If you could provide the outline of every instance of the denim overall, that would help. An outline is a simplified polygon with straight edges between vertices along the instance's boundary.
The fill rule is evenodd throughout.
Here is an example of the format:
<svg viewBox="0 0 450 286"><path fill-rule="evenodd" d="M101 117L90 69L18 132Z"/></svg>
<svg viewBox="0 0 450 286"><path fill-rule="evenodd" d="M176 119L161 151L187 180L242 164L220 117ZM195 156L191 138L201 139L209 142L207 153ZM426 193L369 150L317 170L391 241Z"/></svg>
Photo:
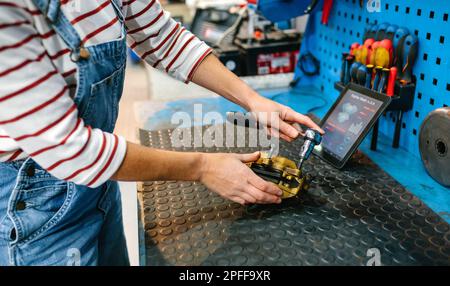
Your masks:
<svg viewBox="0 0 450 286"><path fill-rule="evenodd" d="M60 180L54 177L30 158L8 163L0 163L0 265L129 265L122 221L121 204L118 183L110 181L95 189ZM109 132L113 131L118 112L118 102L122 93L126 60L126 44L124 22L120 0L111 0L122 27L122 34L120 39L85 48L81 46L80 37L60 10L60 0L33 0L36 5L48 19L55 30L72 51L71 58L76 62L78 70L78 81L77 90L74 100L86 125Z"/></svg>

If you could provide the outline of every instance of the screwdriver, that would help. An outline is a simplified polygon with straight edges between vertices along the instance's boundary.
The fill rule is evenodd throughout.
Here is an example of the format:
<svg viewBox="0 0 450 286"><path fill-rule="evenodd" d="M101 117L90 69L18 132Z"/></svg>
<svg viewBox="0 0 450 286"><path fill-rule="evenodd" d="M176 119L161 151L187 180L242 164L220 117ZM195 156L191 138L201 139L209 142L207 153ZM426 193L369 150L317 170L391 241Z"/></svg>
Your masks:
<svg viewBox="0 0 450 286"><path fill-rule="evenodd" d="M345 84L345 80L346 66L347 62L346 59L349 54L347 53L342 53L342 61L340 77L340 81Z"/></svg>
<svg viewBox="0 0 450 286"><path fill-rule="evenodd" d="M367 69L365 65L362 65L358 68L356 77L357 79L357 83L360 85L365 86L367 78L366 77L367 73Z"/></svg>
<svg viewBox="0 0 450 286"><path fill-rule="evenodd" d="M367 71L366 78L365 87L370 89L372 84L372 78L374 66L375 65L369 64L365 67L367 68L366 71Z"/></svg>
<svg viewBox="0 0 450 286"><path fill-rule="evenodd" d="M372 88L373 90L377 91L378 89L379 81L380 83L381 72L383 68L384 67L378 66L376 66L375 69L375 76Z"/></svg>
<svg viewBox="0 0 450 286"><path fill-rule="evenodd" d="M361 65L362 64L358 62L354 62L351 66L350 72L351 78L351 82L357 83L357 74L358 70Z"/></svg>
<svg viewBox="0 0 450 286"><path fill-rule="evenodd" d="M383 92L385 88L390 71L391 70L387 68L383 68L381 71L381 78L378 86L378 90L376 90L380 93L384 93Z"/></svg>
<svg viewBox="0 0 450 286"><path fill-rule="evenodd" d="M346 57L346 69L345 73L344 84L348 84L350 80L350 69L352 64L354 60L354 56L350 55Z"/></svg>

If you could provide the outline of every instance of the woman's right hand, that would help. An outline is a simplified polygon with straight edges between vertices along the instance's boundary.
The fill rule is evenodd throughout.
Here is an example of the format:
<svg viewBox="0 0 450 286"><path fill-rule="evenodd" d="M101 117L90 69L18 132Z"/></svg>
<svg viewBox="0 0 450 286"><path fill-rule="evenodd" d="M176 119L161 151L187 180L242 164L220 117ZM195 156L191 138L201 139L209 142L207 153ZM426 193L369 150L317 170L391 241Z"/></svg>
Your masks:
<svg viewBox="0 0 450 286"><path fill-rule="evenodd" d="M248 154L208 153L203 156L203 161L200 173L200 181L207 186L209 190L213 191L225 198L243 205L253 203L263 204L280 203L282 192L275 184L268 182L257 176L245 163L256 161L260 157L260 152Z"/></svg>

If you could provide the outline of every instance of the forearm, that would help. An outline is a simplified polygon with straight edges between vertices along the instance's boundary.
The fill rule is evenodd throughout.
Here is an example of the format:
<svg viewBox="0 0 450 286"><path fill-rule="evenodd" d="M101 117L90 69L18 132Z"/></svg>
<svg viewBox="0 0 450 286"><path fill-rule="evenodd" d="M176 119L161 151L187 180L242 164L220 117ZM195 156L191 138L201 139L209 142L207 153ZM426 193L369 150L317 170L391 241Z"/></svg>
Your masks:
<svg viewBox="0 0 450 286"><path fill-rule="evenodd" d="M260 96L237 76L226 68L213 54L211 54L204 59L195 72L192 81L197 84L218 94L224 97L248 110L250 109L250 102Z"/></svg>
<svg viewBox="0 0 450 286"><path fill-rule="evenodd" d="M128 142L126 155L122 164L112 179L123 181L143 181L166 180L173 180L196 181L200 179L203 153L176 152L160 150L142 146Z"/></svg>

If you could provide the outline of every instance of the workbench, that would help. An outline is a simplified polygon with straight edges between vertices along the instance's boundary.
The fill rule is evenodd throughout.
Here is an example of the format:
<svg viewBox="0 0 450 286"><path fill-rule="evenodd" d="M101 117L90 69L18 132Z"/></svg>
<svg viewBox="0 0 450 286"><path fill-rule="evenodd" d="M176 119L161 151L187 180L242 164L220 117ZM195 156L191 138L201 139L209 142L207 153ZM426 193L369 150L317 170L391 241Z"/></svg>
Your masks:
<svg viewBox="0 0 450 286"><path fill-rule="evenodd" d="M244 206L230 202L209 191L201 183L187 182L144 182L140 189L141 207L145 233L146 265L362 265L371 264L373 254L379 252L381 265L450 265L450 228L447 222L375 164L364 153L358 152L343 170L339 171L315 157L311 157L304 166L304 171L314 177L310 190L297 198L285 200L280 205ZM140 135L142 145L171 150L213 152L253 152L255 148L244 147L238 148L213 147L209 148L172 148L171 143L171 129L155 131L141 130ZM280 142L281 155L296 160L302 140L297 140L293 143Z"/></svg>

